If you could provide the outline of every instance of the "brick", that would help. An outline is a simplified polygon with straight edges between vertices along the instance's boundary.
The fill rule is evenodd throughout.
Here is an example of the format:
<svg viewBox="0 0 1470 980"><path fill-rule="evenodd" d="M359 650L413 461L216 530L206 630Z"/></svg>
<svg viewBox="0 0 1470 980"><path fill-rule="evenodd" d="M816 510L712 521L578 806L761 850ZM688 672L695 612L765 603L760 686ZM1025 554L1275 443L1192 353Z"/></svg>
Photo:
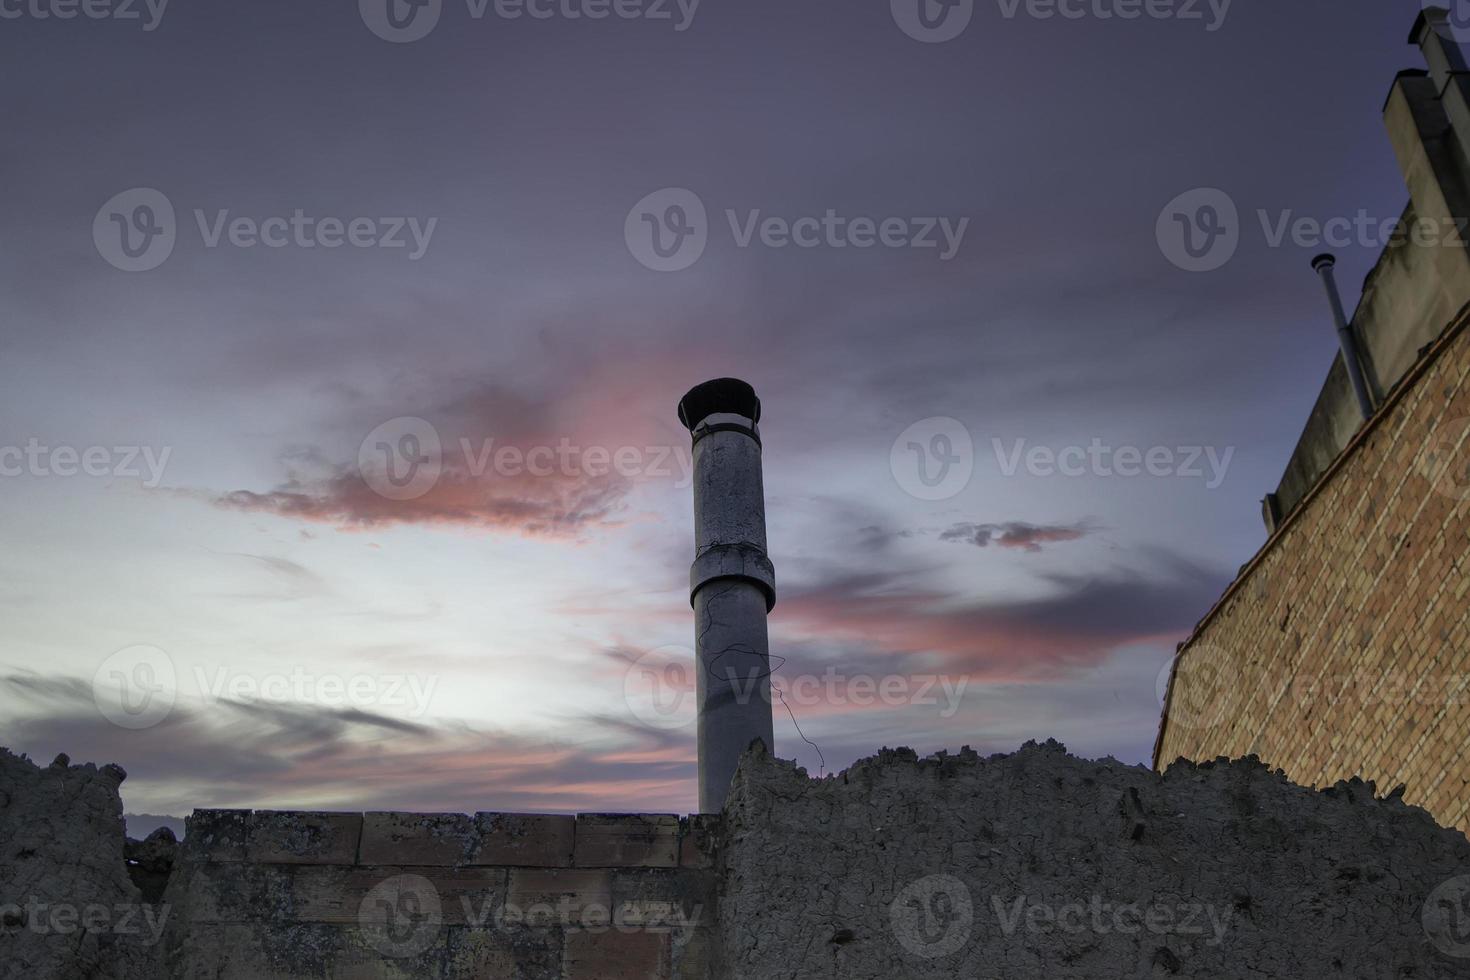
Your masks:
<svg viewBox="0 0 1470 980"><path fill-rule="evenodd" d="M465 814L420 814L396 812L371 812L364 815L358 861L365 865L456 866L466 864L475 840L472 818Z"/></svg>
<svg viewBox="0 0 1470 980"><path fill-rule="evenodd" d="M1463 331L1355 450L1279 536L1200 633L1199 642L1228 653L1217 677L1184 678L1176 704L1206 703L1223 695L1221 685L1263 691L1262 673L1273 668L1296 678L1303 697L1270 705L1248 704L1236 723L1202 733L1166 726L1159 761L1237 754L1247 744L1301 783L1327 783L1357 775L1386 787L1406 782L1409 801L1422 801L1439 822L1470 831L1463 800L1456 800L1444 775L1459 768L1470 703L1455 704L1428 684L1431 678L1470 673L1470 605L1463 600L1470 589L1463 556L1470 501L1457 499L1426 479L1423 457L1434 429L1470 415L1470 331ZM1425 685L1412 694L1416 678Z"/></svg>
<svg viewBox="0 0 1470 980"><path fill-rule="evenodd" d="M677 867L679 862L680 836L679 818L673 815L635 814L581 814L577 817L574 862L577 867Z"/></svg>
<svg viewBox="0 0 1470 980"><path fill-rule="evenodd" d="M196 809L187 819L183 853L186 859L198 862L240 862L246 859L246 842L251 811L240 809Z"/></svg>
<svg viewBox="0 0 1470 980"><path fill-rule="evenodd" d="M561 930L491 929L452 927L449 931L446 977L497 980L501 978L560 978L564 954Z"/></svg>
<svg viewBox="0 0 1470 980"><path fill-rule="evenodd" d="M608 909L612 906L611 876L608 871L573 869L516 869L509 869L506 902L524 912L534 906L551 906L566 916L579 917L587 907L592 906Z"/></svg>
<svg viewBox="0 0 1470 980"><path fill-rule="evenodd" d="M522 814L482 812L475 815L473 823L474 842L468 860L469 864L540 868L572 867L576 819L569 815Z"/></svg>
<svg viewBox="0 0 1470 980"><path fill-rule="evenodd" d="M720 816L716 814L696 814L689 817L681 828L680 855L680 867L707 869L713 867L715 856L715 844L720 823Z"/></svg>
<svg viewBox="0 0 1470 980"><path fill-rule="evenodd" d="M672 975L670 959L670 936L655 933L610 931L601 933L578 932L567 935L563 974L564 980L668 980Z"/></svg>
<svg viewBox="0 0 1470 980"><path fill-rule="evenodd" d="M712 873L662 869L626 869L612 873L612 899L618 923L630 928L674 933L676 945L688 940L691 931L714 929L717 904L717 877Z"/></svg>
<svg viewBox="0 0 1470 980"><path fill-rule="evenodd" d="M275 865L257 865L233 861L198 864L185 864L170 883L171 901L185 921L192 923L275 923L294 920L295 915L291 899L290 867Z"/></svg>
<svg viewBox="0 0 1470 980"><path fill-rule="evenodd" d="M184 977L208 977L212 980L282 980L294 977L325 977L384 980L438 980L446 975L442 972L447 930L428 928L411 936L411 942L392 947L392 957L372 945L361 929L317 923L272 924L256 922L193 926L182 934L179 944L170 950L170 975Z"/></svg>
<svg viewBox="0 0 1470 980"><path fill-rule="evenodd" d="M469 924L493 928L505 898L507 875L505 869L424 867L311 866L291 868L290 906L297 921L357 925L373 913L376 903L384 900L396 906L407 896L408 907L418 914L432 913L445 924L460 925Z"/></svg>
<svg viewBox="0 0 1470 980"><path fill-rule="evenodd" d="M192 866L179 880L180 895L176 901L182 915L192 923L320 923L353 927L361 924L365 904L379 898L396 902L399 896L409 893L416 909L437 908L437 918L448 924L495 923L498 911L503 907L507 872L503 869L451 869L432 867L370 867L335 865L260 865L233 863Z"/></svg>
<svg viewBox="0 0 1470 980"><path fill-rule="evenodd" d="M353 864L356 860L363 820L361 814L305 811L256 811L250 821L246 844L246 856L250 862L282 864Z"/></svg>

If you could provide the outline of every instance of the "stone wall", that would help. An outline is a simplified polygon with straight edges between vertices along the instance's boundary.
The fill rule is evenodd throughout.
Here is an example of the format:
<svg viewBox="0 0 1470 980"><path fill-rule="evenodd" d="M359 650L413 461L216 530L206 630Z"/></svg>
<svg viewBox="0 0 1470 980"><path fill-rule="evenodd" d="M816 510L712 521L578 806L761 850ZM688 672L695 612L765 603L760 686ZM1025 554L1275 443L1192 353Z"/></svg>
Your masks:
<svg viewBox="0 0 1470 980"><path fill-rule="evenodd" d="M164 974L173 977L248 978L524 978L528 980L664 980L712 976L715 887L710 819L647 815L580 815L249 812L197 810L188 822L183 850L165 899L178 910L168 937Z"/></svg>
<svg viewBox="0 0 1470 980"><path fill-rule="evenodd" d="M1170 767L1168 772L1074 759L1050 742L986 760L969 751L920 760L909 750L892 750L821 781L760 751L746 755L721 818L589 814L578 816L195 811L177 855L156 839L126 866L115 767L54 765L46 770L0 752L0 906L31 909L25 921L8 912L0 936L0 975L31 980L162 980L438 978L449 980L773 980L922 980L953 977L1052 980L1145 977L1437 980L1470 975L1470 841L1397 798L1377 799L1372 784L1346 783L1321 792L1298 787L1254 761ZM57 928L60 909L105 907L94 928ZM129 883L167 868L167 885L156 902Z"/></svg>
<svg viewBox="0 0 1470 980"><path fill-rule="evenodd" d="M1052 980L1145 977L1431 980L1470 975L1470 842L1397 799L1377 800L1372 785L1347 783L1323 793L1301 788L1253 761L1171 767L1163 776L1141 767L1073 759L1056 743L984 760L970 752L921 760L908 750L885 752L835 777L814 781L790 764L759 758L742 767L726 810L725 877L719 904L728 978L750 980L790 977L839 980L986 978Z"/></svg>
<svg viewBox="0 0 1470 980"><path fill-rule="evenodd" d="M1193 634L1176 659L1156 756L1159 768L1177 760L1256 755L1303 785L1324 786L1355 776L1405 788L1405 799L1430 811L1443 825L1470 829L1470 629L1470 385L1470 336L1462 316L1352 444L1289 521L1281 527Z"/></svg>
<svg viewBox="0 0 1470 980"><path fill-rule="evenodd" d="M119 787L127 775L119 766L71 765L64 755L43 768L0 747L0 977L28 980L53 977L128 980L154 977L151 967L168 917L168 908L148 902L129 877Z"/></svg>

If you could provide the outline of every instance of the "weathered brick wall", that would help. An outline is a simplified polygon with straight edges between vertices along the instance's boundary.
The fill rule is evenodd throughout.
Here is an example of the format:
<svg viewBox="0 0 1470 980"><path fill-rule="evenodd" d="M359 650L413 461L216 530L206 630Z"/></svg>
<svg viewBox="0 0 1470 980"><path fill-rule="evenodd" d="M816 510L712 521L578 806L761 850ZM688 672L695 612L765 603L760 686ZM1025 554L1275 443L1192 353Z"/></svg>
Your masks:
<svg viewBox="0 0 1470 980"><path fill-rule="evenodd" d="M1450 330L1318 485L1317 490L1275 535L1199 628L1177 657L1155 762L1160 770L1178 758L1197 760L1255 755L1301 784L1320 787L1357 775L1386 788L1405 785L1404 800L1426 808L1440 823L1470 832L1470 534L1470 336L1460 321Z"/></svg>
<svg viewBox="0 0 1470 980"><path fill-rule="evenodd" d="M212 810L194 812L165 900L176 910L163 952L169 976L193 978L524 978L528 980L660 980L711 976L715 917L712 824L710 818L653 815L363 814Z"/></svg>

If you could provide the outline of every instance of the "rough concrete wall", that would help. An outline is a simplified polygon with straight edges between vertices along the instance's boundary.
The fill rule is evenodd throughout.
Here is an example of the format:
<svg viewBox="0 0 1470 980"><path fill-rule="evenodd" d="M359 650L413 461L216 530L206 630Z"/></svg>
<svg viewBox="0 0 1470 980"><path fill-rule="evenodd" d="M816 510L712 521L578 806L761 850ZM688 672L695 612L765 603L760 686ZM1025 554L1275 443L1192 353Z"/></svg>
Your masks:
<svg viewBox="0 0 1470 980"><path fill-rule="evenodd" d="M844 978L1004 977L1011 980L1152 976L1231 978L1437 978L1470 975L1470 842L1397 799L1375 800L1372 785L1344 784L1321 793L1294 786L1255 762L1173 767L1167 774L1071 758L1050 743L983 761L970 752L923 761L900 749L818 782L762 753L745 759L723 819L614 815L196 812L177 860L163 838L132 848L145 883L173 866L161 904L138 911L137 921L167 925L134 942L126 929L55 932L55 909L89 903L116 911L141 904L124 868L118 768L58 764L44 770L0 751L0 879L9 895L29 894L46 907L46 935L8 916L0 950L6 978L510 978L577 980Z"/></svg>
<svg viewBox="0 0 1470 980"><path fill-rule="evenodd" d="M1359 429L1363 421L1343 358L1340 353L1334 360L1326 380L1275 492L1280 517L1286 517L1297 507Z"/></svg>
<svg viewBox="0 0 1470 980"><path fill-rule="evenodd" d="M1368 280L1353 321L1371 362L1379 392L1386 393L1415 363L1419 349L1431 342L1470 299L1470 254L1452 231L1466 232L1463 223L1470 215L1470 166L1460 146L1463 135L1455 132L1433 80L1407 73L1396 80L1384 110L1385 126L1412 202L1406 217L1433 223L1446 238L1436 237L1433 245L1409 245L1386 249Z"/></svg>
<svg viewBox="0 0 1470 980"><path fill-rule="evenodd" d="M1324 792L1302 789L1254 762L1174 766L1162 777L1145 768L1077 760L1050 743L983 760L970 752L920 761L910 750L886 751L839 776L814 781L792 765L760 755L746 757L727 808L720 918L729 978L748 980L782 977L879 980L964 977L1047 980L1148 977L1429 979L1470 976L1470 937L1470 876L1470 842L1398 800L1374 800L1372 787L1355 783Z"/></svg>
<svg viewBox="0 0 1470 980"><path fill-rule="evenodd" d="M255 980L262 978L522 978L526 980L664 980L710 976L715 914L712 820L644 815L417 814L196 811L189 820L181 857L165 897L178 911L169 931L164 974L173 977Z"/></svg>
<svg viewBox="0 0 1470 980"><path fill-rule="evenodd" d="M1450 246L1441 244L1425 247L1409 243L1385 248L1365 284L1352 324L1361 344L1365 371L1378 399L1383 398L1414 365L1422 349L1433 342L1470 298L1470 261L1445 263L1438 254ZM1411 203L1401 219L1408 228L1421 220ZM1331 325L1324 306L1323 329Z"/></svg>
<svg viewBox="0 0 1470 980"><path fill-rule="evenodd" d="M63 755L45 769L0 747L0 977L30 980L107 978L111 980L150 980L167 911L146 902L129 878L124 852L124 828L118 788L126 774L119 766L70 765Z"/></svg>
<svg viewBox="0 0 1470 980"><path fill-rule="evenodd" d="M1470 330L1452 336L1321 488L1242 576L1178 656L1156 762L1256 755L1303 785L1324 786L1357 775L1388 787L1406 784L1405 800L1429 810L1442 824L1470 832L1470 781L1464 766L1470 755L1470 490Z"/></svg>
<svg viewBox="0 0 1470 980"><path fill-rule="evenodd" d="M1351 323L1360 345L1362 365L1376 400L1382 400L1414 366L1419 355L1470 300L1470 253L1457 236L1470 233L1470 165L1462 152L1460 135L1453 130L1434 83L1422 73L1405 73L1396 80L1385 109L1385 124L1411 199L1400 219L1405 230L1423 226L1431 236L1417 241L1411 233L1386 245L1366 281ZM1295 508L1354 435L1362 419L1340 354L1333 364L1275 493L1283 517ZM1334 328L1324 299L1320 320L1324 334Z"/></svg>

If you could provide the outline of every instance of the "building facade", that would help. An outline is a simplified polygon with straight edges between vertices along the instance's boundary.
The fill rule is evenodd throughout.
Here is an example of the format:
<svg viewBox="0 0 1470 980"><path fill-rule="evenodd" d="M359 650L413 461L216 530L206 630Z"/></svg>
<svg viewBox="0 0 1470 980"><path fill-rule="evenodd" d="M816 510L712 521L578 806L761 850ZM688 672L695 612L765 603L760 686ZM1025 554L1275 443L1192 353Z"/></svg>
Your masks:
<svg viewBox="0 0 1470 980"><path fill-rule="evenodd" d="M1421 48L1430 69L1399 73L1385 107L1386 126L1410 194L1404 228L1427 230L1388 244L1366 281L1350 326L1370 400L1370 418L1361 413L1343 354L1337 357L1279 486L1262 504L1270 538L1192 633L1173 662L1154 764L1254 755L1304 785L1323 787L1358 775L1430 811L1441 824L1470 832L1470 429L1470 233L1470 70L1440 11L1430 10L1417 20L1410 40Z"/></svg>

